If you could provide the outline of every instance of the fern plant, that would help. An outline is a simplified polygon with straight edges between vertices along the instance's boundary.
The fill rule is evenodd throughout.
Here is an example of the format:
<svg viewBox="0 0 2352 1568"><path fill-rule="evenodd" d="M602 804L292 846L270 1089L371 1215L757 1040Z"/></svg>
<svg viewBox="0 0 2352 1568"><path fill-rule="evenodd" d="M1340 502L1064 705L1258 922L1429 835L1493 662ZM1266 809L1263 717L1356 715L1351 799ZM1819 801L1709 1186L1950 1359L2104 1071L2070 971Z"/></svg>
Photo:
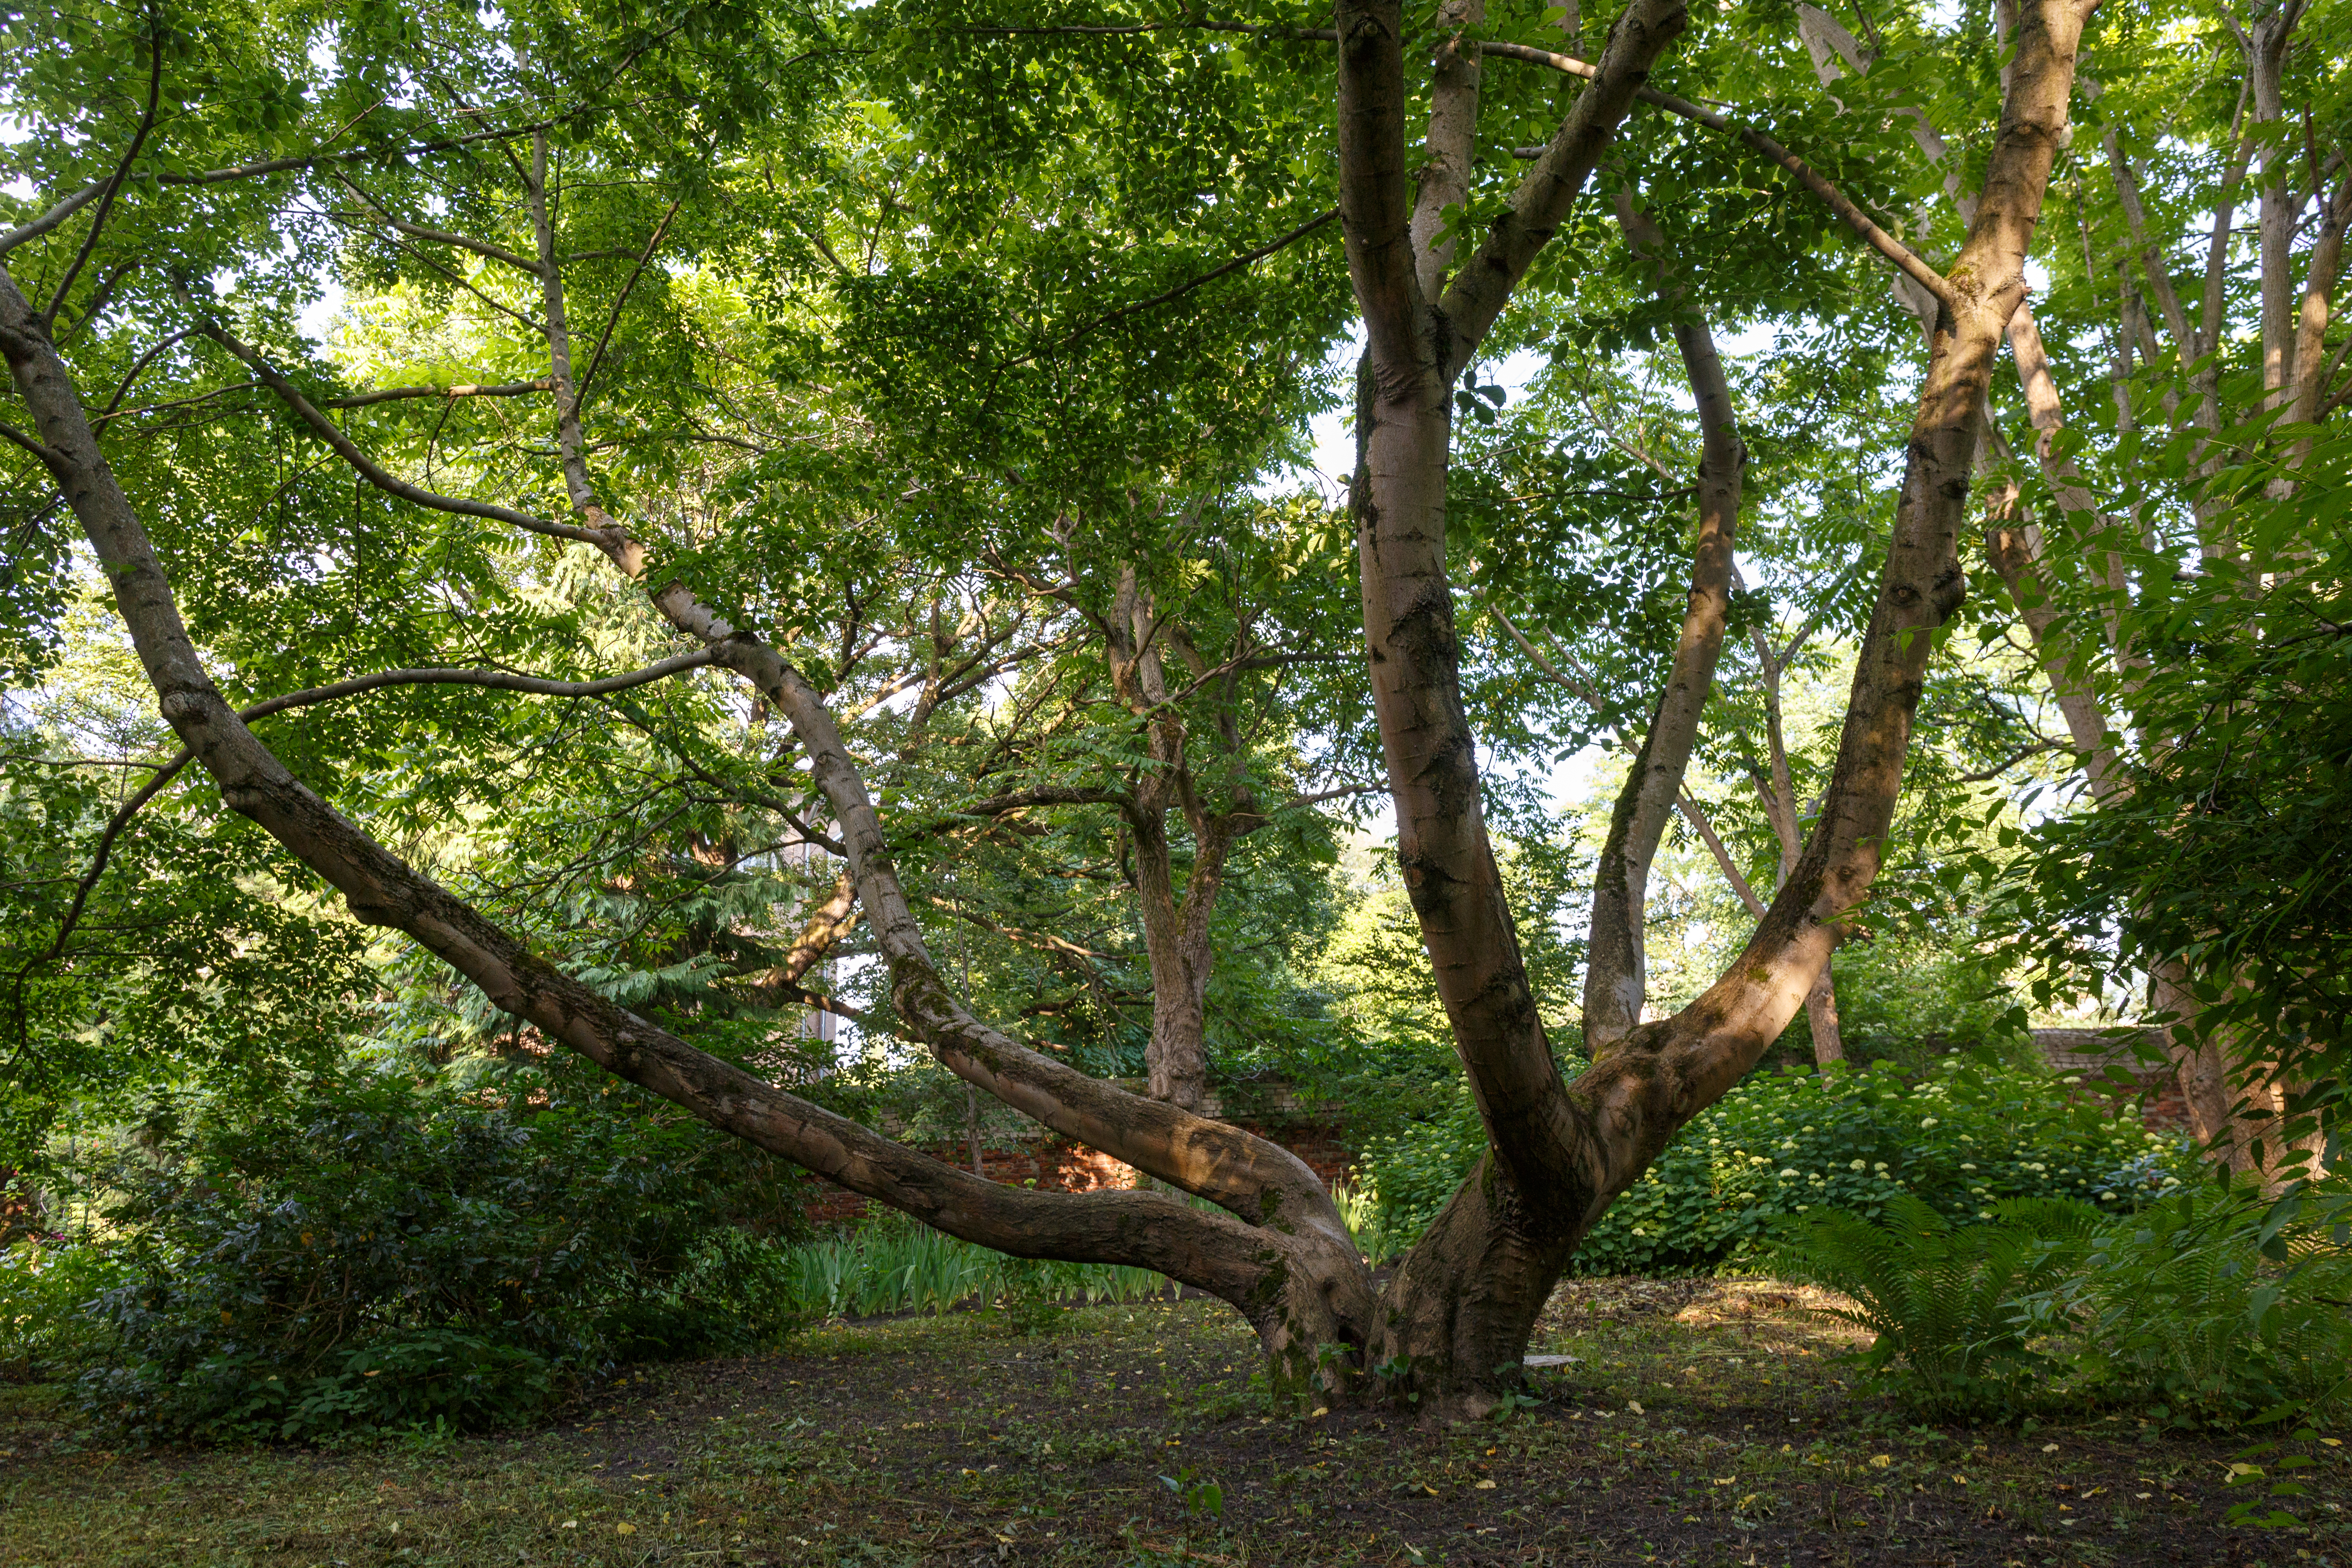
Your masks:
<svg viewBox="0 0 2352 1568"><path fill-rule="evenodd" d="M2078 1267L2101 1220L2087 1205L2049 1198L2010 1199L1993 1205L1989 1222L1959 1226L1916 1196L1900 1193L1888 1198L1877 1221L1838 1211L1815 1211L1780 1226L1772 1266L1778 1276L1838 1291L1852 1304L1815 1309L1877 1336L1861 1360L1873 1381L1928 1409L1946 1413L2014 1408L2051 1364L2031 1341L2037 1328L2015 1305L2021 1297L2049 1289Z"/></svg>
<svg viewBox="0 0 2352 1568"><path fill-rule="evenodd" d="M2132 1215L2115 1219L2092 1241L2080 1271L2019 1303L2037 1325L2068 1325L2080 1333L2085 1393L2153 1405L2153 1413L2186 1422L2231 1423L2284 1406L2311 1419L2337 1416L2352 1406L2352 1189L2339 1177L2276 1204L2255 1190L2200 1184Z"/></svg>

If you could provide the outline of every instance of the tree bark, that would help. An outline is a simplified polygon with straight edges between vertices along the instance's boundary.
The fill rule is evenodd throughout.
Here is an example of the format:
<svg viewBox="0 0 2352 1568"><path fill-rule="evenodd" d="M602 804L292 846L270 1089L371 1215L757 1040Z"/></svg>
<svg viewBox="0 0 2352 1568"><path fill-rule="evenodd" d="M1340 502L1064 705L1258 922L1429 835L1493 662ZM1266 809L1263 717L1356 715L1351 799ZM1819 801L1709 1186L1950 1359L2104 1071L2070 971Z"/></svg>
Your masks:
<svg viewBox="0 0 2352 1568"><path fill-rule="evenodd" d="M1612 816L1610 832L1595 875L1581 1017L1588 1047L1620 1039L1643 1021L1646 965L1646 889L1658 845L1678 804L1725 634L1745 457L1727 378L1706 322L1691 303L1688 282L1669 275L1670 257L1664 235L1623 192L1616 202L1619 222L1635 256L1654 268L1659 298L1674 315L1674 331L1701 424L1702 455L1696 476L1698 522L1685 611L1668 675Z"/></svg>
<svg viewBox="0 0 2352 1568"><path fill-rule="evenodd" d="M1351 279L1366 321L1354 495L1373 688L1398 819L1402 869L1491 1149L1399 1271L1370 1352L1456 1408L1490 1399L1569 1252L1610 1201L1638 1177L1676 1128L1730 1088L1801 1006L1878 868L1933 637L1965 591L1956 547L1995 352L2025 287L2022 270L2060 139L2086 4L2053 0L2027 8L1980 205L1952 273L1910 439L1894 537L1858 661L1833 778L1808 849L1732 970L1686 1009L1601 1047L1573 1087L1560 1082L1528 982L1483 825L1472 740L1463 712L1444 540L1450 386L1541 243L1560 223L1643 76L1685 19L1679 5L1636 0L1612 29L1594 79L1473 259L1431 310L1412 263L1405 189L1404 93L1397 5L1343 0L1339 18L1341 208Z"/></svg>

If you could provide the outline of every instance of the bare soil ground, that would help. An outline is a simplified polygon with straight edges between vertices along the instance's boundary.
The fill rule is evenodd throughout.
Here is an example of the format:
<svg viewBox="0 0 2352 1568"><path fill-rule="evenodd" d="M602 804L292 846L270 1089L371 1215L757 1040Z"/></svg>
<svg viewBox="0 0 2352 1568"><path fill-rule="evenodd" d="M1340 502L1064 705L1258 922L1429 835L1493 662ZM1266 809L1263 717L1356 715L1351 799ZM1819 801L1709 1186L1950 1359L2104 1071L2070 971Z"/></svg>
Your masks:
<svg viewBox="0 0 2352 1568"><path fill-rule="evenodd" d="M1849 1395L1851 1332L1806 1312L1806 1292L1762 1281L1601 1281L1567 1285L1547 1310L1535 1350L1570 1359L1534 1375L1540 1402L1476 1426L1443 1426L1398 1412L1269 1413L1251 1338L1222 1306L1192 1300L1077 1309L1045 1336L1017 1336L992 1312L831 1328L772 1354L655 1368L602 1389L557 1426L493 1437L404 1440L345 1450L121 1451L92 1446L57 1390L0 1390L0 1564L171 1565L613 1564L1414 1564L1981 1565L2344 1565L2351 1552L2352 1457L2326 1437L2290 1446L2311 1458L2291 1527L2231 1527L2226 1515L2255 1489L2226 1483L2249 1438L2170 1432L2134 1416L2095 1410L2034 1428L1920 1426L1882 1401Z"/></svg>

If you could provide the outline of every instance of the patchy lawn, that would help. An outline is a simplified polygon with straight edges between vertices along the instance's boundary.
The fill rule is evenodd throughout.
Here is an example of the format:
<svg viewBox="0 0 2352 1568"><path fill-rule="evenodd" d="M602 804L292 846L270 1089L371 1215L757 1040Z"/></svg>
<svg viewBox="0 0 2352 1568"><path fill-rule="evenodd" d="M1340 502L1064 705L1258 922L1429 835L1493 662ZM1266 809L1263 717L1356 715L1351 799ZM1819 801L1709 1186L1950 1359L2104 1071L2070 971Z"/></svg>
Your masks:
<svg viewBox="0 0 2352 1568"><path fill-rule="evenodd" d="M1754 1281L1584 1281L1564 1287L1545 1315L1535 1350L1578 1359L1536 1374L1542 1403L1494 1422L1444 1430L1391 1413L1275 1418L1253 1386L1255 1345L1229 1311L1202 1301L1083 1309L1043 1338L1015 1337L991 1313L827 1329L778 1354L657 1368L606 1387L558 1426L499 1438L401 1441L362 1450L114 1451L83 1445L53 1389L0 1389L0 1563L48 1565L722 1564L1642 1563L1736 1565L2347 1564L2352 1470L2343 1447L2314 1443L2295 1529L2228 1528L2226 1477L2240 1446L2099 1414L2035 1430L1915 1426L1878 1402L1849 1398L1835 1355L1853 1336L1804 1314L1799 1289Z"/></svg>

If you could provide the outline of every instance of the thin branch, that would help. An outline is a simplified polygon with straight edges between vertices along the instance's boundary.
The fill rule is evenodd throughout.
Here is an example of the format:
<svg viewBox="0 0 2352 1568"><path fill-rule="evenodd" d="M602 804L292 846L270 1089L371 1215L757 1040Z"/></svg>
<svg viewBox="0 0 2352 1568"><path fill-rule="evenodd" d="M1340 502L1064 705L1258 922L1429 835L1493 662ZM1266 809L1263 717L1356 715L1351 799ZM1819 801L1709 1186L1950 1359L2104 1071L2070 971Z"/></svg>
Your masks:
<svg viewBox="0 0 2352 1568"><path fill-rule="evenodd" d="M310 706L391 686L435 684L463 685L565 698L588 698L628 689L716 663L716 651L707 648L676 656L628 673L585 681L557 680L487 668L417 668L377 672L316 688L274 697L240 711L239 717L248 721L287 710Z"/></svg>
<svg viewBox="0 0 2352 1568"><path fill-rule="evenodd" d="M319 401L319 406L330 409L352 409L392 401L410 399L453 399L476 396L504 397L551 392L553 383L547 377L530 381L498 384L459 384L445 387L417 386L390 388Z"/></svg>
<svg viewBox="0 0 2352 1568"><path fill-rule="evenodd" d="M1339 209L1334 206L1276 239L1198 277L1153 297L1115 309L1086 323L1047 348L1008 361L1006 368L1030 362L1044 353L1064 350L1083 337L1118 320L1169 302L1211 282L1244 268L1330 223L1339 216Z"/></svg>
<svg viewBox="0 0 2352 1568"><path fill-rule="evenodd" d="M369 458L319 409L292 386L255 350L208 321L195 329L250 366L257 377L342 458L372 484L392 495L431 509L505 522L532 532L603 546L607 537L599 531L540 518L502 506L439 495L398 479Z"/></svg>
<svg viewBox="0 0 2352 1568"><path fill-rule="evenodd" d="M1832 184L1763 131L1732 121L1723 115L1690 100L1645 87L1636 89L1635 98L1717 132L1733 136L1792 174L1805 188L1824 204L1861 238L1949 310L1955 298L1944 276L1871 219ZM1597 77L1597 68L1575 58L1522 45L1489 41L1479 46L1482 53L1530 62L1589 79Z"/></svg>
<svg viewBox="0 0 2352 1568"><path fill-rule="evenodd" d="M2008 770L2030 756L2053 752L2074 752L2072 742L2062 742L2047 740L2037 740L2020 748L2000 762L1987 768L1965 773L1954 775L1951 782L1958 784L1987 782L2006 773Z"/></svg>
<svg viewBox="0 0 2352 1568"><path fill-rule="evenodd" d="M627 674L589 681L559 681L487 668L425 668L379 672L325 686L277 696L242 710L238 717L247 721L292 709L312 706L393 685L459 684L563 697L589 697L625 689L715 662L714 652L706 648L671 658ZM115 812L101 833L91 864L81 877L58 934L46 952L25 966L15 978L18 985L32 970L61 955L86 907L87 900L110 861L112 847L131 819L193 760L193 752L184 748Z"/></svg>
<svg viewBox="0 0 2352 1568"><path fill-rule="evenodd" d="M398 148L362 149L268 160L194 174L160 173L151 176L159 185L202 186L342 163L364 162L371 159L404 160L483 142L526 136L561 123L572 114L512 128L483 132ZM52 230L85 205L107 194L110 182L101 180L67 196L40 216L0 236L0 256Z"/></svg>
<svg viewBox="0 0 2352 1568"><path fill-rule="evenodd" d="M184 329L168 335L140 356L129 369L95 424L101 424L119 408L132 384L159 356L192 334L194 329Z"/></svg>
<svg viewBox="0 0 2352 1568"><path fill-rule="evenodd" d="M216 388L178 398L112 411L93 418L91 422L94 430L101 430L114 419L140 415L158 413L197 405L236 393L255 390L260 384L251 381Z"/></svg>
<svg viewBox="0 0 2352 1568"><path fill-rule="evenodd" d="M54 473L58 472L59 465L63 460L61 455L41 443L32 436L4 421L0 421L0 439L5 439L21 447L35 458Z"/></svg>
<svg viewBox="0 0 2352 1568"><path fill-rule="evenodd" d="M672 204L654 230L629 277L616 299L572 397L574 409L583 405L622 310L685 198L681 194Z"/></svg>
<svg viewBox="0 0 2352 1568"><path fill-rule="evenodd" d="M87 906L88 900L110 862L112 847L134 816L165 787L192 759L194 753L184 748L156 772L155 776L117 808L103 829L90 864L80 878L57 934L46 952L26 962L12 977L12 1000L21 1034L23 1026L23 985L32 973L61 956Z"/></svg>
<svg viewBox="0 0 2352 1568"><path fill-rule="evenodd" d="M541 272L537 260L464 235L401 220L340 171L335 179L385 224L403 236L463 249L518 269L536 278Z"/></svg>
<svg viewBox="0 0 2352 1568"><path fill-rule="evenodd" d="M958 816L994 816L1042 805L1109 804L1125 806L1132 803L1125 793L1105 788L1073 786L1046 786L984 799L955 807L950 815Z"/></svg>
<svg viewBox="0 0 2352 1568"><path fill-rule="evenodd" d="M1695 796L1685 788L1677 797L1677 807L1685 821L1700 837L1710 852L1726 879L1753 918L1760 921L1766 916L1766 906L1734 860Z"/></svg>
<svg viewBox="0 0 2352 1568"><path fill-rule="evenodd" d="M150 25L151 79L148 100L138 128L113 175L104 182L105 189L83 245L58 285L41 318L45 325L52 325L71 288L99 243L118 192L153 127L159 105L163 64L161 40L156 28Z"/></svg>

